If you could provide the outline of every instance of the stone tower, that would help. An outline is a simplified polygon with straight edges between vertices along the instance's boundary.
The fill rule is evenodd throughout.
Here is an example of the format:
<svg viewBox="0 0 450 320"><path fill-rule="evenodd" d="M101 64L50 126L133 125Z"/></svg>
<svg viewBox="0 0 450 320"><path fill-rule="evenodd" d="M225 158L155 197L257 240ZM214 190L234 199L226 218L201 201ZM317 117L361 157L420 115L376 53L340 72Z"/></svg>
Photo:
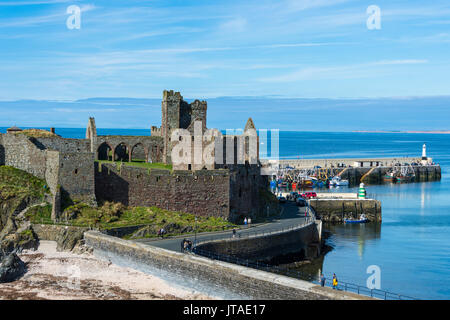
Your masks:
<svg viewBox="0 0 450 320"><path fill-rule="evenodd" d="M183 98L179 92L163 90L162 109L162 115L161 130L161 134L164 140L163 155L163 163L171 163L170 154L170 150L169 146L170 140L171 130L179 127L180 121L180 108Z"/></svg>
<svg viewBox="0 0 450 320"><path fill-rule="evenodd" d="M196 100L190 104L183 100L183 98L179 92L163 90L162 108L162 112L161 135L164 139L163 162L166 163L171 163L171 136L172 130L181 128L182 129L188 129L193 131L193 124L195 120L200 120L202 123L202 127L203 131L206 130L206 117L207 105L206 101L202 101Z"/></svg>
<svg viewBox="0 0 450 320"><path fill-rule="evenodd" d="M90 140L91 150L91 152L95 153L97 158L97 153L95 149L95 148L97 144L97 132L96 128L95 119L94 117L90 117L88 123L88 125L86 131L86 139Z"/></svg>

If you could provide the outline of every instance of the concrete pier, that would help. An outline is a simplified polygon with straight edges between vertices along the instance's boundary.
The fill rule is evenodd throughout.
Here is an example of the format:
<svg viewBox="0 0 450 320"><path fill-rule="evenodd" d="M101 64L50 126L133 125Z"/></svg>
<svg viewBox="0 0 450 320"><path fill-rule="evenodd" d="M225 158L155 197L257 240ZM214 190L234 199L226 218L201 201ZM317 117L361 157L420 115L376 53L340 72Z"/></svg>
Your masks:
<svg viewBox="0 0 450 320"><path fill-rule="evenodd" d="M322 175L326 174L329 178L338 175L343 179L348 180L351 186L357 185L361 182L368 184L379 184L384 182L383 178L385 174L399 164L403 165L415 163L416 165L409 166L410 170L414 170L415 177L411 182L439 181L441 178L441 168L439 164L434 164L430 157L425 163L419 158L412 158L398 157L396 158L383 158L361 159L307 159L301 160L297 159L281 160L274 162L270 162L266 160L262 162L264 166L273 165L279 165L283 168L288 167L294 168L293 170L303 171L307 170L311 171L318 167L318 169Z"/></svg>
<svg viewBox="0 0 450 320"><path fill-rule="evenodd" d="M368 218L370 222L382 222L381 203L379 200L369 199L359 199L349 198L345 199L341 198L317 198L308 200L311 207L315 211L317 218L320 218L324 222L343 223L345 218L358 219L362 213Z"/></svg>

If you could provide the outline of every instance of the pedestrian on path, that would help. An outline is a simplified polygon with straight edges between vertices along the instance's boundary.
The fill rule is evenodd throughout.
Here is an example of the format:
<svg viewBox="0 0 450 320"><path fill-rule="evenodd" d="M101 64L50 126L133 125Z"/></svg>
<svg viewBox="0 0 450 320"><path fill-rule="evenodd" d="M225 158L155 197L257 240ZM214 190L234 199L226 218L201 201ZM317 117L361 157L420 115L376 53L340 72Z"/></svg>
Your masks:
<svg viewBox="0 0 450 320"><path fill-rule="evenodd" d="M245 216L244 221L244 225L247 225L247 218Z"/></svg>
<svg viewBox="0 0 450 320"><path fill-rule="evenodd" d="M247 222L249 226L251 223L251 218L250 219L249 217Z"/></svg>
<svg viewBox="0 0 450 320"><path fill-rule="evenodd" d="M321 274L320 277L320 283L323 288L325 285L326 278L325 278L323 274Z"/></svg>
<svg viewBox="0 0 450 320"><path fill-rule="evenodd" d="M184 252L185 250L186 244L185 246L186 242L186 239L184 238L181 243L181 252Z"/></svg>
<svg viewBox="0 0 450 320"><path fill-rule="evenodd" d="M333 282L332 280L333 289L337 289L338 284L338 280L335 274L333 274Z"/></svg>
<svg viewBox="0 0 450 320"><path fill-rule="evenodd" d="M236 236L236 229L233 229L232 232L232 237L235 238Z"/></svg>

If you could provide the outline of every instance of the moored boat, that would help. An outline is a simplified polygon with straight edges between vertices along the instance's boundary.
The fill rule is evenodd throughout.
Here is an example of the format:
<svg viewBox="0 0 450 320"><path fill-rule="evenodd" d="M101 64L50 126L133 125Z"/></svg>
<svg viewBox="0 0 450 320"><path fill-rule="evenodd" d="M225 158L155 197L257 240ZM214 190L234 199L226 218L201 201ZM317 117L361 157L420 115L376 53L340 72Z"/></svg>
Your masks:
<svg viewBox="0 0 450 320"><path fill-rule="evenodd" d="M397 179L394 172L392 170L391 172L387 172L383 177L383 180L386 181L391 182L395 182Z"/></svg>
<svg viewBox="0 0 450 320"><path fill-rule="evenodd" d="M332 178L329 183L330 186L347 186L349 185L349 181L348 180L344 180L339 177L340 176L336 176Z"/></svg>
<svg viewBox="0 0 450 320"><path fill-rule="evenodd" d="M366 215L362 214L360 215L360 219L344 219L344 223L366 223L370 221L364 216Z"/></svg>

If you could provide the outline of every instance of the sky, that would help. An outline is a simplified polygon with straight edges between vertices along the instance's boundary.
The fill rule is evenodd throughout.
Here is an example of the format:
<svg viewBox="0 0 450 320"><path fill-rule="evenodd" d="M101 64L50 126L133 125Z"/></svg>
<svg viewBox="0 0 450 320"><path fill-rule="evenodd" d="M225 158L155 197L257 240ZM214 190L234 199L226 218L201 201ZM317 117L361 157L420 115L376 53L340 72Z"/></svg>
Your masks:
<svg viewBox="0 0 450 320"><path fill-rule="evenodd" d="M283 113L283 103L276 104L277 99L326 99L337 102L335 112L345 99L388 99L392 101L442 97L437 108L450 96L450 2L446 0L423 1L341 0L232 0L213 1L105 0L93 1L61 0L0 0L0 110L10 112L10 101L41 100L40 109L57 101L72 102L95 97L146 99L161 99L163 89L179 90L184 97L219 101L221 97L264 97ZM380 8L381 28L369 30L367 9L372 4ZM67 22L71 15L66 9L74 4L80 8L80 29L68 29ZM62 105L44 110L59 115L56 125L70 124L65 117L69 112ZM33 120L39 125L45 123L47 116L36 113ZM26 109L22 104L13 104L18 114ZM71 103L71 110L87 108ZM12 120L8 118L8 125L0 118L0 125L8 126ZM437 125L431 129L449 129ZM404 112L408 113L406 102ZM119 119L115 125L122 125Z"/></svg>

